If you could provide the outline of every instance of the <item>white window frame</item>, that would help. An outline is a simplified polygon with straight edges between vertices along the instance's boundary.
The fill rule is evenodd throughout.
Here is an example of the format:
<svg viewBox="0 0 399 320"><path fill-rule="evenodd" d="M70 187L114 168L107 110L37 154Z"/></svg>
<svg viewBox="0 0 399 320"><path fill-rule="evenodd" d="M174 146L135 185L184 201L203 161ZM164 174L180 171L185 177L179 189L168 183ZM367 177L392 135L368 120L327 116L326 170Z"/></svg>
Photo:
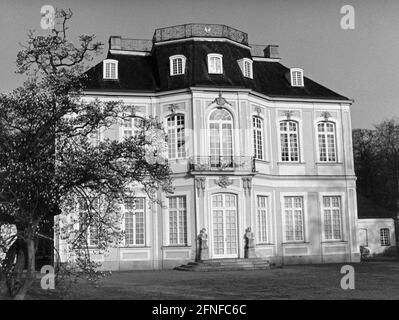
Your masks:
<svg viewBox="0 0 399 320"><path fill-rule="evenodd" d="M165 117L166 128L167 134L167 151L168 159L186 159L186 138L185 134L186 130L186 119L185 114L181 113L177 113L175 114L170 114ZM172 149L170 145L172 140L170 139L174 139L175 143L173 148L173 152L172 157L170 151ZM167 120L171 117L174 117L173 126L169 126L169 121ZM178 124L178 117L183 117L183 125ZM178 147L178 141L183 141L183 146ZM170 135L170 129L172 132ZM182 135L179 137L179 133ZM179 138L182 139L184 140L179 140ZM181 130L178 132L179 128Z"/></svg>
<svg viewBox="0 0 399 320"><path fill-rule="evenodd" d="M126 209L126 198L123 204L123 229L125 233L124 242L125 247L144 247L146 244L146 213L147 209L146 202L146 197L134 197L135 198L131 198L136 202L133 206L132 225L133 225L132 234L133 243L128 243L126 240L126 215L131 212ZM143 234L143 243L138 243L137 238L137 213L142 214L143 220L142 224ZM142 201L143 208L137 208L137 204L136 201Z"/></svg>
<svg viewBox="0 0 399 320"><path fill-rule="evenodd" d="M174 55L169 57L170 65L170 76L173 76L185 74L186 57L183 55ZM181 72L179 72L178 60L179 61L181 61ZM176 60L176 71L174 68L174 63Z"/></svg>
<svg viewBox="0 0 399 320"><path fill-rule="evenodd" d="M88 204L86 200L90 200L90 206L94 202L98 202L93 204L95 205L93 206L99 206L100 204L100 199L96 198L89 198L87 199L83 197L79 197L77 201L79 215L83 214L86 215L88 210L86 207ZM92 241L92 233L91 228L92 230L93 226L87 225L86 227L85 234L87 241L88 246L91 247L98 247L99 243L99 239L97 238L95 242ZM81 201L84 201L85 205L84 204L85 208L81 209Z"/></svg>
<svg viewBox="0 0 399 320"><path fill-rule="evenodd" d="M235 154L235 142L237 139L235 127L234 116L232 111L224 107L221 109L227 112L230 116L230 120L221 120L223 119L215 120L211 119L213 113L220 109L216 108L212 108L209 112L208 116L207 133L207 145L209 158L212 164L214 157L218 157L212 151L211 145L212 139L212 135L211 124L218 124L218 133L219 139L218 153L219 159L221 162L222 167L226 165L228 167L233 165L233 161ZM226 137L225 132L227 132L222 130L223 124L231 125L231 130L229 133L231 136L231 147L230 154L222 154L222 150L229 150L224 148L223 142L223 138Z"/></svg>
<svg viewBox="0 0 399 320"><path fill-rule="evenodd" d="M318 195L320 217L322 226L321 225L322 233L322 238L324 242L345 242L348 235L347 227L346 204L346 196L345 192L339 192L335 191L337 192L319 192L319 197ZM340 197L341 212L341 240L330 240L326 239L325 230L324 226L325 226L324 218L323 203L323 197L325 196L332 197L336 196Z"/></svg>
<svg viewBox="0 0 399 320"><path fill-rule="evenodd" d="M281 192L280 195L280 208L282 216L282 226L284 243L308 243L308 236L307 232L308 226L308 218L307 214L308 202L308 197L306 192ZM286 197L302 197L302 232L303 240L287 240L286 233L285 200Z"/></svg>
<svg viewBox="0 0 399 320"><path fill-rule="evenodd" d="M243 58L237 61L239 65L241 70L244 77L248 78L253 79L253 62L251 59L247 58Z"/></svg>
<svg viewBox="0 0 399 320"><path fill-rule="evenodd" d="M117 80L118 78L118 60L112 59L107 59L103 60L103 79L110 80ZM112 68L111 66L113 65L115 69L115 73L113 76L112 71L110 68L109 74L107 74L107 67L108 65Z"/></svg>
<svg viewBox="0 0 399 320"><path fill-rule="evenodd" d="M343 226L343 199L341 195L339 194L322 194L320 198L320 203L322 218L323 241L329 242L332 241L343 241L343 236L344 231ZM339 209L339 225L340 237L335 237L334 233L333 222L333 215L332 210L337 210L335 209ZM331 234L332 234L331 238L327 238L326 229L325 210L329 210L330 211L329 216L330 214L331 228ZM335 197L339 199L339 207L333 206L332 205L332 198L334 198ZM325 208L324 203L324 199L326 198L330 198L330 206Z"/></svg>
<svg viewBox="0 0 399 320"><path fill-rule="evenodd" d="M137 124L136 122L142 122L145 120L141 117L137 116L133 116L126 118L123 120L122 127L122 134L123 138L128 138L137 136L138 133L142 131L143 130L139 127L140 125L139 123Z"/></svg>
<svg viewBox="0 0 399 320"><path fill-rule="evenodd" d="M303 87L304 85L303 69L297 68L291 68L290 71L290 78L291 86L296 87ZM296 75L300 74L299 75L299 76Z"/></svg>
<svg viewBox="0 0 399 320"><path fill-rule="evenodd" d="M328 120L328 121L323 120L316 123L316 136L318 157L318 161L322 163L336 163L338 162L337 145L337 127L335 122L333 121ZM324 136L325 145L326 153L326 159L324 160L322 159L321 154L321 147L319 139L320 136ZM333 152L335 153L331 154L330 154L329 150L330 145L328 141L328 136L332 134L333 135L334 147ZM326 129L326 125L328 124L332 124L334 129L332 133L330 132L325 131ZM319 132L319 124L322 124L324 127L324 132ZM329 160L330 156L334 156L334 160Z"/></svg>
<svg viewBox="0 0 399 320"><path fill-rule="evenodd" d="M188 246L188 241L189 243L188 236L189 231L188 228L188 214L187 210L188 204L187 199L188 199L186 195L178 195L172 196L167 197L168 205L167 203L168 216L167 225L168 227L167 242L169 246ZM171 225L171 212L176 215L176 242L172 241L172 237L170 225ZM176 208L170 208L171 203L171 199L176 198ZM185 207L179 209L179 199L184 199ZM182 233L179 227L180 223L184 224L184 228ZM184 221L182 222L180 216L182 210L184 214ZM183 241L180 239L183 238Z"/></svg>
<svg viewBox="0 0 399 320"><path fill-rule="evenodd" d="M92 146L94 147L98 147L101 141L101 132L99 128L97 127L92 130L89 135L89 140Z"/></svg>
<svg viewBox="0 0 399 320"><path fill-rule="evenodd" d="M212 53L207 55L208 71L209 74L223 74L223 56L222 54ZM216 69L216 65L213 66L211 63L212 58L213 59L220 59L220 70L218 70Z"/></svg>
<svg viewBox="0 0 399 320"><path fill-rule="evenodd" d="M270 222L271 224L270 203L270 198L268 195L260 194L256 194L255 200L256 202L256 224L257 228L256 233L257 243L260 244L269 244L271 239L271 227ZM259 206L259 202L260 198L264 198L265 207L261 207ZM259 211L263 209L265 211L265 215L266 216L262 217L262 221L260 221L260 213ZM265 226L264 225L265 229L263 229L263 225L262 222L264 222Z"/></svg>
<svg viewBox="0 0 399 320"><path fill-rule="evenodd" d="M300 125L299 121L291 119L281 119L278 123L278 127L279 137L278 135L279 143L279 158L281 162L288 163L297 163L301 162L301 146ZM290 138L290 134L293 134L291 133L296 133L297 151L297 160L291 160L293 155L291 143ZM289 160L284 160L283 157L283 147L281 139L281 134L285 134L287 135L288 147L288 154ZM292 122L296 124L296 131L293 131L289 130L289 123ZM286 131L282 131L280 126L282 122L286 122L288 130Z"/></svg>
<svg viewBox="0 0 399 320"><path fill-rule="evenodd" d="M258 160L264 160L265 158L265 153L264 140L265 142L264 135L264 119L259 116L252 116L252 127L253 137L252 135L253 141L253 154L255 159ZM257 122L258 120L260 124L260 128L256 127L254 122ZM258 143L258 139L260 135L260 144ZM260 158L259 154L261 154ZM260 146L260 151L259 149Z"/></svg>
<svg viewBox="0 0 399 320"><path fill-rule="evenodd" d="M383 246L389 246L391 245L390 236L390 229L385 227L386 228L380 228L379 232L380 236L380 245ZM387 234L384 232L387 231Z"/></svg>

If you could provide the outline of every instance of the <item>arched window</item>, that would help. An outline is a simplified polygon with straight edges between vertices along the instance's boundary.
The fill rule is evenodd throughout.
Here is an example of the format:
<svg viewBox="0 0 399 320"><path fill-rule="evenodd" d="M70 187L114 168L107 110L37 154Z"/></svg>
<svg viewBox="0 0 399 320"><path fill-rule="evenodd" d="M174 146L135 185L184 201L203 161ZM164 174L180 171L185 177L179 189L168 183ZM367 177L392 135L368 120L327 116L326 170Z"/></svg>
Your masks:
<svg viewBox="0 0 399 320"><path fill-rule="evenodd" d="M259 160L263 160L264 158L263 145L263 120L259 117L254 116L252 119L253 121L253 133L254 153L254 158Z"/></svg>
<svg viewBox="0 0 399 320"><path fill-rule="evenodd" d="M107 59L103 61L103 78L106 79L118 79L118 61L113 59Z"/></svg>
<svg viewBox="0 0 399 320"><path fill-rule="evenodd" d="M233 125L233 120L231 114L225 109L218 108L213 110L210 115L209 120L210 144L210 159L212 167L231 167L233 164L232 158L233 154L233 139L232 135Z"/></svg>
<svg viewBox="0 0 399 320"><path fill-rule="evenodd" d="M167 117L167 128L168 136L167 134L168 146L168 155L169 159L185 158L186 154L185 149L185 122L184 115L180 114L172 115Z"/></svg>
<svg viewBox="0 0 399 320"><path fill-rule="evenodd" d="M207 59L208 57L208 73L213 74L223 74L223 68L222 55L213 53L214 54L208 54Z"/></svg>
<svg viewBox="0 0 399 320"><path fill-rule="evenodd" d="M128 138L136 136L143 130L143 124L144 120L142 118L138 117L130 117L126 119L124 119L123 126L123 136L124 138Z"/></svg>
<svg viewBox="0 0 399 320"><path fill-rule="evenodd" d="M324 121L317 123L318 144L319 156L319 162L336 162L337 157L336 156L336 144L335 123L330 121Z"/></svg>
<svg viewBox="0 0 399 320"><path fill-rule="evenodd" d="M281 161L286 162L299 162L299 143L298 128L298 124L296 121L288 120L280 121L280 133L281 155Z"/></svg>
<svg viewBox="0 0 399 320"><path fill-rule="evenodd" d="M170 74L171 76L184 74L185 73L185 69L186 57L183 55L174 55L169 58L170 60Z"/></svg>

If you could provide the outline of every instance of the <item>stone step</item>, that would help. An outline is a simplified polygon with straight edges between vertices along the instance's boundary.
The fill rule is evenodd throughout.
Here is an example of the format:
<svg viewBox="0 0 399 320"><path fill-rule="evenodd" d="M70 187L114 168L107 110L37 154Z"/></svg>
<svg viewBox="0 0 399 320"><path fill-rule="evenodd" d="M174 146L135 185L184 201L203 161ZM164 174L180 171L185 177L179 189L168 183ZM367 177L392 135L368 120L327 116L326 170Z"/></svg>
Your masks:
<svg viewBox="0 0 399 320"><path fill-rule="evenodd" d="M257 258L251 259L213 259L201 261L193 262L189 262L188 264L180 266L175 268L175 270L188 271L222 271L257 270L265 270L269 269L273 267L268 260Z"/></svg>
<svg viewBox="0 0 399 320"><path fill-rule="evenodd" d="M181 267L176 267L175 270L184 271L203 272L207 272L228 271L242 271L263 270L267 270L271 269L271 266L253 266L241 267L233 266L213 267L200 267L192 268L185 266L179 266Z"/></svg>
<svg viewBox="0 0 399 320"><path fill-rule="evenodd" d="M200 265L198 264L205 265L239 265L256 264L260 264L269 263L269 261L260 259L255 260L243 259L237 259L235 260L207 260L195 262L190 262L187 264L192 265Z"/></svg>

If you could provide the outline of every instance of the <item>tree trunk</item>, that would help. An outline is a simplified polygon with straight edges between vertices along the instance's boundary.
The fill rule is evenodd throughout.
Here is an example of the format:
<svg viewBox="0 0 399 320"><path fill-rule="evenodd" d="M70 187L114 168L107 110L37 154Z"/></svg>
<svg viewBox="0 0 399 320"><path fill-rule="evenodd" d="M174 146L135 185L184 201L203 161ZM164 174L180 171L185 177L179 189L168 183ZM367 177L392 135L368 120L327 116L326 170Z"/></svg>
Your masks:
<svg viewBox="0 0 399 320"><path fill-rule="evenodd" d="M20 287L17 293L15 294L14 299L17 300L24 300L27 292L30 287L34 281L35 279L35 252L36 254L35 246L35 242L33 236L33 234L28 234L27 239L26 237L25 243L27 251L27 266L26 275L22 282Z"/></svg>
<svg viewBox="0 0 399 320"><path fill-rule="evenodd" d="M35 280L35 255L36 255L34 234L35 236L35 227L31 225L24 233L24 237L18 237L16 241L11 246L7 252L5 260L3 264L2 273L6 283L8 294L10 297L16 300L22 300L24 299L29 288ZM26 274L24 272L26 266Z"/></svg>

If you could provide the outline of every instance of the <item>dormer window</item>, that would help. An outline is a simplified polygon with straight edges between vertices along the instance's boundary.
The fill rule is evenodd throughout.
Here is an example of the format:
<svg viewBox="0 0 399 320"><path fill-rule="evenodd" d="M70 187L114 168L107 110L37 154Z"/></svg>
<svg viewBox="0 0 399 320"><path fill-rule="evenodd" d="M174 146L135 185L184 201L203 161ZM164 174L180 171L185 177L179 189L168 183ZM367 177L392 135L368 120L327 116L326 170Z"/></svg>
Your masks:
<svg viewBox="0 0 399 320"><path fill-rule="evenodd" d="M251 59L247 58L242 58L244 59L238 60L238 63L242 72L243 76L251 79L253 78L253 62Z"/></svg>
<svg viewBox="0 0 399 320"><path fill-rule="evenodd" d="M170 60L170 74L171 76L184 74L185 71L186 57L182 55L174 55L169 58Z"/></svg>
<svg viewBox="0 0 399 320"><path fill-rule="evenodd" d="M303 70L298 68L291 68L290 71L291 86L296 87L303 87L304 85L303 74Z"/></svg>
<svg viewBox="0 0 399 320"><path fill-rule="evenodd" d="M103 78L106 79L118 79L118 61L116 60L111 59L107 59L103 61Z"/></svg>
<svg viewBox="0 0 399 320"><path fill-rule="evenodd" d="M208 73L211 74L223 74L223 70L222 55L220 54L216 54L212 53L214 54L208 54Z"/></svg>

